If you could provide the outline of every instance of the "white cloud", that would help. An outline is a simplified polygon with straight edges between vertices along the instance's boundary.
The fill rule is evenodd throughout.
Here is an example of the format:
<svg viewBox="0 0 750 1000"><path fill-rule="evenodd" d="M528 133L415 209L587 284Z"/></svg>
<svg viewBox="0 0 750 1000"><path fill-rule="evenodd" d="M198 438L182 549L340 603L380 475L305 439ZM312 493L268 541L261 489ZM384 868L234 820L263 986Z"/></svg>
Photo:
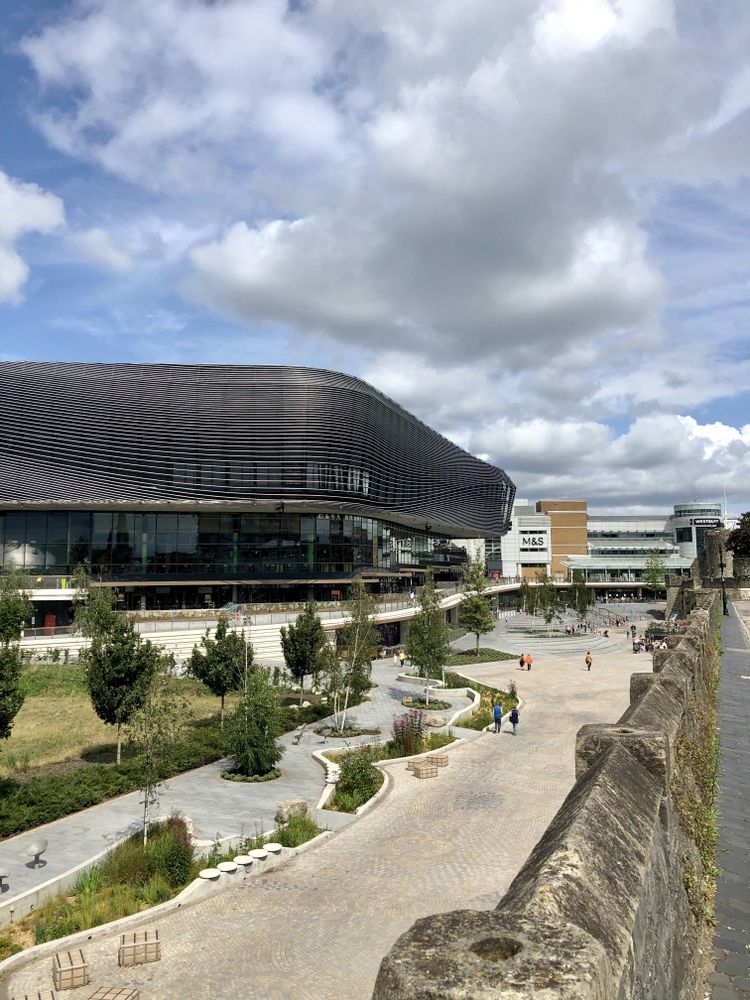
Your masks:
<svg viewBox="0 0 750 1000"><path fill-rule="evenodd" d="M29 268L16 249L16 242L26 234L34 232L50 233L64 223L64 204L59 198L35 185L17 180L0 171L0 301L19 303L22 299L22 288L29 274Z"/></svg>
<svg viewBox="0 0 750 1000"><path fill-rule="evenodd" d="M74 249L85 259L103 268L116 274L126 274L134 268L134 260L130 254L116 245L110 233L101 228L96 227L71 234L68 241Z"/></svg>

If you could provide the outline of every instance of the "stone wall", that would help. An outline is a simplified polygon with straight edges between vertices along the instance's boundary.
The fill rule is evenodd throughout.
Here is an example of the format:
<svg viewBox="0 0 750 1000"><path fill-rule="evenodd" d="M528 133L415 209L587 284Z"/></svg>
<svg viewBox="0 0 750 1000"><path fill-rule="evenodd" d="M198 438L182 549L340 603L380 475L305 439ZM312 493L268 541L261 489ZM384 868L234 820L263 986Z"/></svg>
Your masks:
<svg viewBox="0 0 750 1000"><path fill-rule="evenodd" d="M695 957L703 926L688 890L700 869L699 853L679 806L699 793L684 746L701 739L701 711L710 695L716 598L707 594L671 647L655 655L654 673L634 674L631 683L631 705L616 724L583 726L576 743L576 784L495 911L456 911L422 919L400 938L382 964L373 996L376 1000L449 1000L486 997L553 1000L689 1000L696 984Z"/></svg>

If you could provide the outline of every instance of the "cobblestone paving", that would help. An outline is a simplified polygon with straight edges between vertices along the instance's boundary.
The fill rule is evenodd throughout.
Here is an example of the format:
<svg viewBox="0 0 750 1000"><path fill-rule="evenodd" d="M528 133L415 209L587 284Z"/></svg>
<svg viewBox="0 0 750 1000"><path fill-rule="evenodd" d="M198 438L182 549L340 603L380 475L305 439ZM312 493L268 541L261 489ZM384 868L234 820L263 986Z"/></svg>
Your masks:
<svg viewBox="0 0 750 1000"><path fill-rule="evenodd" d="M742 601L730 606L731 616L722 621L722 646L718 720L722 754L719 801L719 844L717 863L721 873L718 881L716 901L716 926L714 942L715 970L709 977L713 1000L743 1000L750 997L750 740L748 733L748 720L750 716L750 632L742 629L741 618L750 630L750 602Z"/></svg>
<svg viewBox="0 0 750 1000"><path fill-rule="evenodd" d="M616 720L627 705L630 671L646 668L651 659L623 650L596 657L593 670L587 674L581 655L566 659L538 659L532 672L521 671L516 663L479 665L471 671L477 680L505 685L513 677L526 704L517 736L487 734L450 752L450 764L435 780L419 781L400 764L388 767L393 787L380 805L321 845L271 873L158 921L165 958L159 963L130 970L117 969L115 938L84 948L92 968L92 986L67 993L72 998L87 995L101 984L139 985L143 1000L240 997L256 1000L351 1000L370 997L380 962L397 937L420 916L456 908L490 909L496 905L574 783L574 734L583 723ZM49 958L22 969L11 981L11 993L20 994L50 984Z"/></svg>

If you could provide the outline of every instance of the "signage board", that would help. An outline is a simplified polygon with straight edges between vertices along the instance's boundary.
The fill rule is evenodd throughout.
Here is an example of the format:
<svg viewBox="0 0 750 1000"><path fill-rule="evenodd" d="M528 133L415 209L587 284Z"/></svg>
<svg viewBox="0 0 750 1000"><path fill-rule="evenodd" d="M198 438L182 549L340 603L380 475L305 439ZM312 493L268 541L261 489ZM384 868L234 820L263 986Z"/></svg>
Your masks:
<svg viewBox="0 0 750 1000"><path fill-rule="evenodd" d="M521 551L533 551L547 548L547 537L546 533L522 533L520 537L520 547Z"/></svg>
<svg viewBox="0 0 750 1000"><path fill-rule="evenodd" d="M694 526L713 527L721 527L721 518L694 518L690 520Z"/></svg>

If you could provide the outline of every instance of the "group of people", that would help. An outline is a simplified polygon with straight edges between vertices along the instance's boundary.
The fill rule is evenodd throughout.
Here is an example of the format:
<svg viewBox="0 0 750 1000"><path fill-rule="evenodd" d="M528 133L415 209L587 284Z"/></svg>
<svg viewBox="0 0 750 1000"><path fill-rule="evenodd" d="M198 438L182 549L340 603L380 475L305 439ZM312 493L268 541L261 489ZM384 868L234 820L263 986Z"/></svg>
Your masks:
<svg viewBox="0 0 750 1000"><path fill-rule="evenodd" d="M528 671L530 671L533 663L533 659L530 653L525 652L520 655L519 660L519 665L522 670L524 668Z"/></svg>
<svg viewBox="0 0 750 1000"><path fill-rule="evenodd" d="M502 702L496 701L493 707L494 729L495 733L501 733L503 715L502 710ZM510 711L508 715L509 720L512 726L512 735L516 735L520 717L518 707L514 706Z"/></svg>

